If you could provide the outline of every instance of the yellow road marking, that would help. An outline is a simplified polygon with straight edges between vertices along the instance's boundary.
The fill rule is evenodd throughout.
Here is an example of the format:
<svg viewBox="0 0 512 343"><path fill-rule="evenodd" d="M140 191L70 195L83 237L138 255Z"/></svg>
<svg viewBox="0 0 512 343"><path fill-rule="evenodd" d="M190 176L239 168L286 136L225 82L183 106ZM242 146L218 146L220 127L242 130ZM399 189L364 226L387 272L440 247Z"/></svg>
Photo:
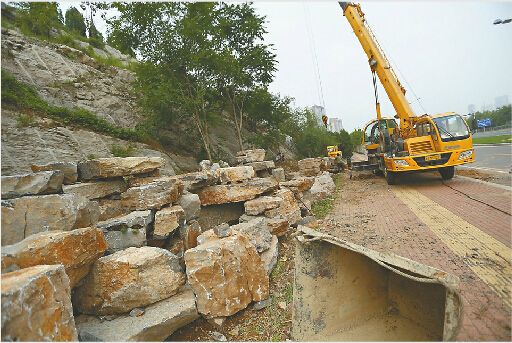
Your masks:
<svg viewBox="0 0 512 343"><path fill-rule="evenodd" d="M512 250L502 243L456 215L409 186L392 187L396 196L403 201L418 218L422 221L457 255L463 258L464 263L501 298L508 306L512 307L511 295L512 279L512 268L511 264Z"/></svg>

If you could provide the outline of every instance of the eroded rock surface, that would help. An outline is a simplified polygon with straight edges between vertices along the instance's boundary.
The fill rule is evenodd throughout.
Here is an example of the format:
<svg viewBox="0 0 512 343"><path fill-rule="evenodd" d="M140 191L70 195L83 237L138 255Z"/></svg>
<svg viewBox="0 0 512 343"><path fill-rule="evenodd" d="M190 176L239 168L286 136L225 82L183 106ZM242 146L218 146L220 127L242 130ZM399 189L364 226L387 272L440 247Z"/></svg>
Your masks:
<svg viewBox="0 0 512 343"><path fill-rule="evenodd" d="M283 199L283 201L279 207L269 210L265 211L264 215L270 218L277 218L286 219L290 225L295 225L301 218L301 211L292 191L285 188L286 189L281 189L275 193L275 196Z"/></svg>
<svg viewBox="0 0 512 343"><path fill-rule="evenodd" d="M198 311L208 318L216 317L229 316L246 307L252 301L259 301L265 299L269 296L269 279L262 262L255 248L246 237L240 234L236 234L222 239L209 241L185 252L186 269L188 280L196 295Z"/></svg>
<svg viewBox="0 0 512 343"><path fill-rule="evenodd" d="M93 182L79 183L71 185L66 185L62 187L64 194L75 194L80 195L89 199L96 199L105 197L114 194L119 194L126 191L127 187L126 182L121 178L119 179L109 180L105 180Z"/></svg>
<svg viewBox="0 0 512 343"><path fill-rule="evenodd" d="M22 241L12 245L2 247L1 262L2 273L21 268L25 268L37 265L47 265L62 264L65 268L72 289L89 272L94 262L105 253L107 246L102 230L94 228L84 228L71 231L57 231L43 232L32 235Z"/></svg>
<svg viewBox="0 0 512 343"><path fill-rule="evenodd" d="M71 162L55 162L53 163L34 165L31 166L32 171L36 172L45 171L62 171L64 174L64 179L63 184L67 185L72 184L76 182L78 178L77 163Z"/></svg>
<svg viewBox="0 0 512 343"><path fill-rule="evenodd" d="M64 173L60 171L44 171L40 172L10 176L1 176L1 195L2 199L8 199L15 198L27 195L34 195L60 193L62 190L62 185L64 178Z"/></svg>
<svg viewBox="0 0 512 343"><path fill-rule="evenodd" d="M316 158L308 158L301 160L298 161L298 164L299 170L303 175L308 176L314 176L318 175L322 171L326 170L326 164L324 159L320 157Z"/></svg>
<svg viewBox="0 0 512 343"><path fill-rule="evenodd" d="M41 265L23 269L2 275L1 296L1 335L2 341L74 341L78 340L70 297L70 290L69 279L62 265Z"/></svg>
<svg viewBox="0 0 512 343"><path fill-rule="evenodd" d="M334 194L336 187L331 175L329 172L323 172L322 174L316 177L313 185L308 191L304 193L304 198L311 202L315 202L323 199Z"/></svg>
<svg viewBox="0 0 512 343"><path fill-rule="evenodd" d="M143 307L174 295L185 282L185 276L175 255L168 251L163 249L151 247L134 248L132 247L97 260L92 269L83 282L76 290L73 296L73 303L80 312L88 314L105 315L126 313L137 307Z"/></svg>
<svg viewBox="0 0 512 343"><path fill-rule="evenodd" d="M278 240L277 236L273 235L272 238L271 243L269 249L260 254L261 259L263 263L265 269L268 275L270 275L274 267L277 263L279 252L278 244Z"/></svg>

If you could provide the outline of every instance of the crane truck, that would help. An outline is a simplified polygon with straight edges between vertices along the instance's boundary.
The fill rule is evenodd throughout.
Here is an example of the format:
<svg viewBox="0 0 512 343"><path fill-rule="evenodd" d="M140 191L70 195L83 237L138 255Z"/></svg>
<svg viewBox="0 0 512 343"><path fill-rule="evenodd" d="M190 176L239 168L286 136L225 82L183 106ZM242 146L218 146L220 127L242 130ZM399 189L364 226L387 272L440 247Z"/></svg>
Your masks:
<svg viewBox="0 0 512 343"><path fill-rule="evenodd" d="M409 172L437 169L444 180L451 179L455 171L454 166L474 162L474 150L472 144L472 136L467 124L461 116L453 112L449 112L432 115L423 114L417 117L405 95L406 91L395 74L383 50L378 43L367 22L359 4L348 2L339 2L345 16L353 30L367 56L373 79L376 111L377 118L366 124L363 130L361 142L366 149L368 161L364 169L372 169L383 173L388 184L396 184L398 174ZM382 117L379 103L377 87L377 76L380 81L396 113L395 117ZM398 126L394 118L400 119Z"/></svg>

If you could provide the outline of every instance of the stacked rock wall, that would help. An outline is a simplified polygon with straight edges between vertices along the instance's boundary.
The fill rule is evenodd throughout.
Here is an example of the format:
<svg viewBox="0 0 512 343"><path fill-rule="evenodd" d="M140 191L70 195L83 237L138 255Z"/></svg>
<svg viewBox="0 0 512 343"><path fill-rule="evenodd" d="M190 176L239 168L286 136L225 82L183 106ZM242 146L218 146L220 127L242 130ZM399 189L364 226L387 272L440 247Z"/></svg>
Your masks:
<svg viewBox="0 0 512 343"><path fill-rule="evenodd" d="M2 340L92 340L97 341L164 340L180 327L202 316L212 318L231 316L254 302L260 302L270 298L269 275L277 261L279 252L279 238L288 233L301 219L301 203L308 194L328 183L329 174L306 177L298 174L295 179L285 181L284 171L268 163L264 173L255 170L254 163L264 163L265 150L239 152L241 166L229 167L203 162L201 171L174 176L158 176L163 159L150 157L104 158L84 162L33 166L34 173L9 177L2 181L2 281L9 286L2 287ZM56 285L39 301L35 289L48 283ZM324 196L325 192L314 192L316 199ZM224 211L230 207L237 208L228 215Z"/></svg>

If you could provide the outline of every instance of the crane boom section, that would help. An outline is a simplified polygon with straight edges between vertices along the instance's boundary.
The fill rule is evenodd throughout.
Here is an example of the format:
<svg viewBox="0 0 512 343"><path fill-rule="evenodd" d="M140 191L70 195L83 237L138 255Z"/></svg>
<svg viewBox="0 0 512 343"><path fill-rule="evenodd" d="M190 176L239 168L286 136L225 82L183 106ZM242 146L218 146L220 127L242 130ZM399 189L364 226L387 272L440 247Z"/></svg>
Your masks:
<svg viewBox="0 0 512 343"><path fill-rule="evenodd" d="M364 14L358 4L343 2L339 2L342 8L345 16L350 24L368 58L372 71L375 71L389 98L395 110L397 115L400 119L400 126L402 130L407 131L413 127L412 118L416 116L405 96L405 90L396 76L391 67L389 62L364 18Z"/></svg>

